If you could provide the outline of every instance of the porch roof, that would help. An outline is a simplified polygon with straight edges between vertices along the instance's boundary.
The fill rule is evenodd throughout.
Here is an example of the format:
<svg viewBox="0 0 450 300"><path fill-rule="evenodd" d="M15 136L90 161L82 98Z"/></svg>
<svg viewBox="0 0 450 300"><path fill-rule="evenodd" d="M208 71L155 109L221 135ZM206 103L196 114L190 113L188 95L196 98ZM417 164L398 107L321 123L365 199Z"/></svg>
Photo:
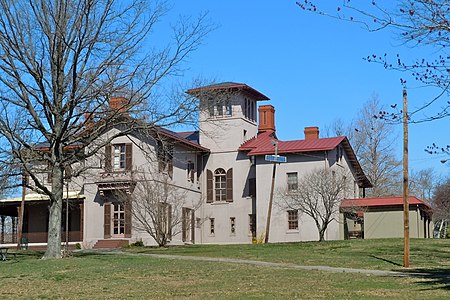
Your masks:
<svg viewBox="0 0 450 300"><path fill-rule="evenodd" d="M31 194L26 194L25 199L25 201L45 201L50 199L47 195L36 193L29 193ZM65 191L63 194L63 199L67 199L67 195L69 199L80 199L80 200L85 198L84 194L81 193L81 191L69 191L68 194ZM19 204L22 200L22 197L16 197L12 198L0 199L0 203L12 203L19 202Z"/></svg>

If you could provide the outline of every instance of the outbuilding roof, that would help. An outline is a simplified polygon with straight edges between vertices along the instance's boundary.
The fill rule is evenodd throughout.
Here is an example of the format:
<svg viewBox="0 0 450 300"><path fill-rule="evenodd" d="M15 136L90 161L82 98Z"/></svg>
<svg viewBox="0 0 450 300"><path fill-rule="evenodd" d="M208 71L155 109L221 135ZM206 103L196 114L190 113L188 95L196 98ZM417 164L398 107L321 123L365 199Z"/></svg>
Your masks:
<svg viewBox="0 0 450 300"><path fill-rule="evenodd" d="M341 201L340 208L363 207L373 207L396 206L403 206L403 196L398 196L396 197L391 197L369 198L349 199L345 199ZM432 209L430 205L414 196L409 196L408 201L409 205L419 205L431 210Z"/></svg>

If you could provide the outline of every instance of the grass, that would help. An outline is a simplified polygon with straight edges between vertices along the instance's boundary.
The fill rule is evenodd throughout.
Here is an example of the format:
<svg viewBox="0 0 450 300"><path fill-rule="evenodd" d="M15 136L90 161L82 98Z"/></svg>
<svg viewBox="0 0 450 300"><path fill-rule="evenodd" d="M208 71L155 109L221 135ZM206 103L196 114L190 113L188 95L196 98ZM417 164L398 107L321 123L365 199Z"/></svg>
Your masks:
<svg viewBox="0 0 450 300"><path fill-rule="evenodd" d="M162 259L145 256L135 256L112 254L79 253L69 258L58 260L45 260L35 259L41 254L32 252L21 252L16 259L0 263L0 294L2 299L219 299L326 299L330 298L343 299L378 299L388 297L394 299L447 299L450 288L450 283L446 277L413 277L403 278L370 276L358 274L309 271L236 264L182 260ZM402 256L395 251L401 250L401 240L383 240L378 242L368 241L341 241L321 243L308 243L265 245L248 245L172 247L166 249L132 248L128 251L219 257L236 257L278 262L292 262L316 265L331 265L345 267L362 267L384 269L399 268L386 260L397 260ZM419 241L413 240L411 246L412 258L419 253L427 253L426 257L414 260L421 268L442 273L448 271L448 263L444 260L450 258L448 248L450 241L439 241L435 240ZM365 262L359 263L353 261L365 258ZM371 256L381 256L381 260ZM430 249L436 254L429 253Z"/></svg>
<svg viewBox="0 0 450 300"><path fill-rule="evenodd" d="M328 241L322 242L311 242L276 244L242 245L195 245L164 248L136 247L127 251L136 252L184 255L216 257L224 257L299 264L304 265L321 265L338 267L361 268L383 270L401 270L403 263L403 239L380 239L375 240ZM450 239L445 240L421 239L410 239L410 267L415 268L433 268L450 269Z"/></svg>

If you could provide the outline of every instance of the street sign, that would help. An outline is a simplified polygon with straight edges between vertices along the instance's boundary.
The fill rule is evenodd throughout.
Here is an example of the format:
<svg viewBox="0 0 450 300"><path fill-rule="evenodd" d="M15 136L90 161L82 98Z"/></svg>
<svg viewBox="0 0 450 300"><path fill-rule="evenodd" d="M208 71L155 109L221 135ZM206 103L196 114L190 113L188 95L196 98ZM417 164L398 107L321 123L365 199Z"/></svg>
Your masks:
<svg viewBox="0 0 450 300"><path fill-rule="evenodd" d="M287 158L286 156L274 155L265 155L265 160L267 161L281 163L285 163L287 162Z"/></svg>

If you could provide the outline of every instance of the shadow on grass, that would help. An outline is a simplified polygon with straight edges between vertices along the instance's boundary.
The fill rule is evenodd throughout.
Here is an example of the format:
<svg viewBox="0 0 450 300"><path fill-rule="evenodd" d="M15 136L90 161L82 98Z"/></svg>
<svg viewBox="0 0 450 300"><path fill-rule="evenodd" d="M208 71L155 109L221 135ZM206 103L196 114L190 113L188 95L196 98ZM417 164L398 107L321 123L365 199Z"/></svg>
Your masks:
<svg viewBox="0 0 450 300"><path fill-rule="evenodd" d="M422 280L416 283L419 285L426 286L425 290L439 289L450 290L450 269L438 269L421 268L417 269L405 270L403 272L412 278L418 278Z"/></svg>
<svg viewBox="0 0 450 300"><path fill-rule="evenodd" d="M370 257L375 258L375 259L383 261L391 264L396 266L400 266L401 267L402 265L393 261L386 259L384 259L384 258L373 255L370 255Z"/></svg>

